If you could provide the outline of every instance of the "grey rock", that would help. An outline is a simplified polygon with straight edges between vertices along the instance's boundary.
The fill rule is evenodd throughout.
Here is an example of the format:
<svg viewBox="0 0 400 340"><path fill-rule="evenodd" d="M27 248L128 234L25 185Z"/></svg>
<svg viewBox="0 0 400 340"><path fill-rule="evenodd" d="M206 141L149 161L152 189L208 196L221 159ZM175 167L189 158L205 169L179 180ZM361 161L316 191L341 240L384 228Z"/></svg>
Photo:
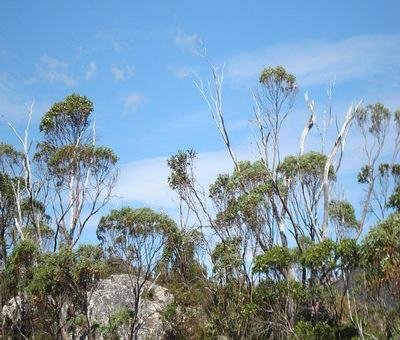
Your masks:
<svg viewBox="0 0 400 340"><path fill-rule="evenodd" d="M92 293L88 292L89 304L88 315L92 325L96 322L102 325L107 325L111 316L122 309L126 309L134 310L134 296L131 278L127 274L111 275L108 279L102 280L97 288ZM149 281L144 286L144 293L139 310L139 317L141 324L138 334L138 340L153 339L162 339L166 330L161 317L163 311L169 303L173 302L173 296L164 288ZM21 321L21 315L19 306L24 301L18 296L9 301L2 309L2 319L3 325L8 319L15 325ZM123 325L118 330L119 339L130 339L129 325ZM100 334L98 339L104 339Z"/></svg>
<svg viewBox="0 0 400 340"><path fill-rule="evenodd" d="M111 316L122 309L127 308L134 311L134 296L131 278L126 274L121 274L117 275L113 275L109 278L101 281L99 287L95 290L90 298L89 313L89 317L92 322L96 321L102 324L107 324ZM173 301L173 296L164 288L151 282L147 282L144 287L145 292L150 289L152 293L147 293L142 300L139 315L140 320L142 321L138 336L138 339L160 339L165 331L161 318L161 314L167 305ZM117 330L121 339L129 339L129 326L124 326Z"/></svg>

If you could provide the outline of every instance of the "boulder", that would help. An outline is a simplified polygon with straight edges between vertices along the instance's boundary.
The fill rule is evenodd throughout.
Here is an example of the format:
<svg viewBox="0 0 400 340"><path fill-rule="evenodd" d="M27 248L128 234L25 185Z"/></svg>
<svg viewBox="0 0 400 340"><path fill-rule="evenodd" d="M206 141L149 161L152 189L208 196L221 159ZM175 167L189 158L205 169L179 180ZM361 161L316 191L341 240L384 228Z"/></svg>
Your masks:
<svg viewBox="0 0 400 340"><path fill-rule="evenodd" d="M92 292L88 292L89 304L88 315L92 325L96 323L102 326L107 325L113 315L122 310L127 309L133 311L135 302L131 277L126 274L111 275L108 279L101 280L97 288ZM138 335L138 340L153 339L161 339L166 330L162 321L162 313L166 306L173 301L173 296L164 288L149 281L144 285L141 305L139 313L139 318L141 323ZM2 325L5 326L6 322L16 326L21 322L21 314L20 307L23 302L21 298L18 296L9 301L2 309ZM124 325L118 328L118 337L121 339L130 339L129 325ZM97 338L104 339L100 334ZM85 336L78 338L81 339L85 338ZM69 338L73 339L73 335Z"/></svg>
<svg viewBox="0 0 400 340"><path fill-rule="evenodd" d="M89 313L90 319L92 323L96 321L101 324L107 324L113 314L123 309L134 310L134 296L131 278L126 274L111 275L108 279L102 280L99 285L90 298ZM157 339L161 338L165 331L161 316L163 311L169 303L173 302L173 296L164 288L151 282L147 282L143 290L145 293L142 300L139 317L142 322L139 332L139 339ZM122 326L118 331L120 339L129 339L129 326Z"/></svg>

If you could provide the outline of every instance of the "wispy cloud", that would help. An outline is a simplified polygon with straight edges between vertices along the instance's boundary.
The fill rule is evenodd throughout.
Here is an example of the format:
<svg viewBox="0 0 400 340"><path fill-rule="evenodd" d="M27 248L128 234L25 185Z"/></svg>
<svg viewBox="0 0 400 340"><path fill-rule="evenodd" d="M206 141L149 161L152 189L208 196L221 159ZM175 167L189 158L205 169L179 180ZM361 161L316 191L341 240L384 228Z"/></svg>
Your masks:
<svg viewBox="0 0 400 340"><path fill-rule="evenodd" d="M116 65L112 65L111 67L111 71L114 77L117 81L124 81L125 79L125 75L123 70L117 66Z"/></svg>
<svg viewBox="0 0 400 340"><path fill-rule="evenodd" d="M6 121L10 121L14 122L16 121L20 121L27 117L27 109L24 104L20 97L12 90L9 80L5 76L0 76L0 116L1 120L5 119Z"/></svg>
<svg viewBox="0 0 400 340"><path fill-rule="evenodd" d="M121 53L122 52L122 48L120 43L114 38L111 38L111 42L113 50L118 53Z"/></svg>
<svg viewBox="0 0 400 340"><path fill-rule="evenodd" d="M186 34L181 31L178 31L174 39L175 44L187 50L194 55L198 55L200 50L201 45L201 41L200 37L196 34Z"/></svg>
<svg viewBox="0 0 400 340"><path fill-rule="evenodd" d="M26 120L28 116L28 105L33 102L32 96L23 95L17 91L15 87L15 83L8 78L0 74L0 120L4 120L13 123L18 123L22 122ZM33 120L36 120L42 113L48 111L49 105L43 102L36 102L33 108Z"/></svg>
<svg viewBox="0 0 400 340"><path fill-rule="evenodd" d="M125 64L125 66L121 67L114 64L113 64L110 69L116 81L124 81L129 77L133 76L134 72L134 69L129 64Z"/></svg>
<svg viewBox="0 0 400 340"><path fill-rule="evenodd" d="M116 190L116 195L125 201L135 201L150 205L166 208L177 208L177 198L174 192L169 188L167 180L169 175L169 169L167 165L167 157L150 158L143 159L128 163L121 167L121 175ZM232 173L233 165L228 153L224 150L220 151L204 152L198 153L196 164L196 177L199 184L206 192L210 184L214 182L219 173ZM237 149L238 155L241 159L255 160L255 156L247 149Z"/></svg>
<svg viewBox="0 0 400 340"><path fill-rule="evenodd" d="M50 57L46 54L41 57L39 64L37 66L40 76L46 80L50 81L61 82L68 86L73 86L76 84L76 80L69 72L69 65L65 62L55 58Z"/></svg>
<svg viewBox="0 0 400 340"><path fill-rule="evenodd" d="M171 68L172 73L178 78L183 79L188 78L190 75L190 70L186 68L180 67L176 67L178 68Z"/></svg>
<svg viewBox="0 0 400 340"><path fill-rule="evenodd" d="M96 62L92 61L89 64L88 68L86 72L85 77L86 80L90 80L95 74L97 70L97 66Z"/></svg>
<svg viewBox="0 0 400 340"><path fill-rule="evenodd" d="M148 99L142 94L138 92L131 92L127 97L125 101L125 108L129 111L136 111L139 106Z"/></svg>
<svg viewBox="0 0 400 340"><path fill-rule="evenodd" d="M292 44L277 45L235 56L228 60L227 67L227 75L235 81L242 82L255 81L262 69L268 66L282 65L297 76L302 85L315 85L326 84L332 76L336 75L338 82L373 75L378 75L399 72L400 66L398 62L400 55L400 34L380 35L358 36L332 42L320 41L297 42Z"/></svg>
<svg viewBox="0 0 400 340"><path fill-rule="evenodd" d="M116 194L124 200L131 201L136 201L147 204L165 208L177 208L177 202L175 194L169 187L167 181L169 174L166 157L161 157L157 158L151 158L135 161L122 166L121 171L121 175L116 190ZM200 184L206 187L214 180L218 173L230 171L232 167L228 157L225 152L211 152L199 154L196 171Z"/></svg>
<svg viewBox="0 0 400 340"><path fill-rule="evenodd" d="M177 208L177 198L168 186L167 179L169 175L169 170L167 164L167 157L157 157L138 160L122 165L120 178L116 190L117 196L123 201L133 201L162 208L171 209ZM207 192L209 185L213 183L220 173L231 173L233 169L233 164L226 149L209 152L200 152L197 159L195 172L199 185ZM363 163L362 156L362 142L357 134L357 130L352 130L349 136L345 148L345 155L342 161L340 175L343 180L341 189L352 194L349 183L354 184L354 169L360 169ZM283 139L281 145L281 159L292 154L297 154L302 128L306 122L306 114L300 114L293 116L289 125L282 131ZM235 151L239 160L248 160L253 161L261 157L255 145L249 140L235 147ZM306 140L306 152L313 150L320 151L321 147L320 135L314 128ZM336 133L328 133L325 147L330 149L336 137ZM231 130L236 124L240 130L250 123L244 121L232 122ZM356 200L360 198L358 194Z"/></svg>

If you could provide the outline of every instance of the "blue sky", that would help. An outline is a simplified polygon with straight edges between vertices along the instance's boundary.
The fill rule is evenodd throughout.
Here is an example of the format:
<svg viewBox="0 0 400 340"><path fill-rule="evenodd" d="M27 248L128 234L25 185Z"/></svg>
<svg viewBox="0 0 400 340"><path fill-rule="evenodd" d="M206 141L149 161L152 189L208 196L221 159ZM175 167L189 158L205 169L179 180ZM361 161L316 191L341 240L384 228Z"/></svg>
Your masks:
<svg viewBox="0 0 400 340"><path fill-rule="evenodd" d="M323 109L327 84L335 76L334 108L341 116L351 101L363 99L367 102L382 101L392 109L400 107L400 28L398 24L400 1L254 1L250 2L228 1L3 1L0 5L0 112L3 116L0 126L1 139L13 144L15 140L4 123L5 119L12 121L20 128L24 127L25 103L35 100L32 138L39 139L37 125L40 117L51 104L74 92L86 95L93 100L100 144L111 146L120 157L121 179L117 189L121 204L150 205L166 211L174 208L174 198L166 188L165 158L180 149L195 148L200 154L198 169L201 182L206 186L218 172L230 170L231 165L207 108L193 84L192 70L202 77L208 76L205 64L196 54L200 40L205 42L210 58L216 63L226 63L224 98L225 110L235 147L242 158L254 158L247 121L252 113L250 89L256 86L259 72L265 67L281 64L298 77L300 91L295 110L289 122L290 137L285 146L289 153L295 146L307 117L302 95L307 90L317 102L317 108Z"/></svg>

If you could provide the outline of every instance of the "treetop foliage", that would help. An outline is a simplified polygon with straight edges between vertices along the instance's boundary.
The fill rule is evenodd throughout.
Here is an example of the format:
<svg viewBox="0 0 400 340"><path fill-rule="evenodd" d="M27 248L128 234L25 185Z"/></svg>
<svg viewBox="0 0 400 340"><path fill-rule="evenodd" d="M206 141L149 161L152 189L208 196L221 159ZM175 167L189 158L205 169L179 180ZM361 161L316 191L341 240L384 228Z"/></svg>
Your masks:
<svg viewBox="0 0 400 340"><path fill-rule="evenodd" d="M263 70L259 79L259 82L264 85L270 86L271 85L277 85L281 91L286 92L291 92L297 89L296 77L292 74L288 73L285 68L281 66L275 67L269 67Z"/></svg>
<svg viewBox="0 0 400 340"><path fill-rule="evenodd" d="M54 133L64 133L66 137L71 137L70 142L73 142L72 137L78 134L90 125L90 116L93 111L93 104L87 97L76 94L72 94L67 96L64 100L56 103L44 114L40 123L40 131L44 132L45 136Z"/></svg>

